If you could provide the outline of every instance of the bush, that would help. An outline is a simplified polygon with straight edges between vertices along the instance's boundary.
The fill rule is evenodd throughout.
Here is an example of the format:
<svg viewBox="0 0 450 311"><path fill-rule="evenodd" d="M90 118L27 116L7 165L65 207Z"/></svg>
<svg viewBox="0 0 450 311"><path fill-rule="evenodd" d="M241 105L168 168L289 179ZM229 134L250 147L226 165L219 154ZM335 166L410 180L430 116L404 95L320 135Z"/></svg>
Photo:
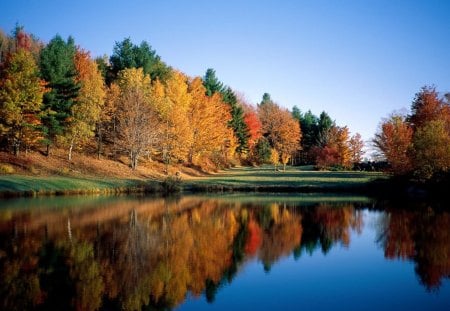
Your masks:
<svg viewBox="0 0 450 311"><path fill-rule="evenodd" d="M175 193L180 192L182 188L181 185L181 177L178 175L173 176L173 175L165 178L162 183L162 189L165 194L171 193Z"/></svg>
<svg viewBox="0 0 450 311"><path fill-rule="evenodd" d="M0 174L13 174L15 171L14 167L12 165L6 164L0 164Z"/></svg>

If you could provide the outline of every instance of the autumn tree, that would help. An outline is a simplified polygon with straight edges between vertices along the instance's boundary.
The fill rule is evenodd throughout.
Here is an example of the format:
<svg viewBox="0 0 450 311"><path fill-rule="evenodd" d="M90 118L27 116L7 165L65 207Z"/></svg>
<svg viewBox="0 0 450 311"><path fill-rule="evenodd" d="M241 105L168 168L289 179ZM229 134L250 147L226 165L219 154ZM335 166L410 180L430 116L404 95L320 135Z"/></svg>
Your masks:
<svg viewBox="0 0 450 311"><path fill-rule="evenodd" d="M360 163L364 154L363 150L365 145L359 133L357 133L351 137L349 141L350 157L352 163Z"/></svg>
<svg viewBox="0 0 450 311"><path fill-rule="evenodd" d="M90 57L89 53L82 50L77 50L75 57L75 63L76 73L75 82L80 85L78 95L75 101L76 104L71 107L71 121L67 127L66 134L63 139L69 147L68 157L71 161L73 147L77 144L82 144L88 141L88 139L94 136L97 122L99 122L104 102L105 93L103 80L96 64Z"/></svg>
<svg viewBox="0 0 450 311"><path fill-rule="evenodd" d="M120 91L120 96L118 101L121 105L117 108L119 117L117 126L119 135L119 143L122 148L127 151L130 157L131 167L134 171L137 167L139 158L156 137L155 125L157 125L157 119L152 104L150 94L151 90L150 77L144 74L142 68L125 69L119 73L118 84Z"/></svg>
<svg viewBox="0 0 450 311"><path fill-rule="evenodd" d="M30 52L24 49L20 49L11 55L5 63L0 78L0 134L8 140L14 151L17 156L22 145L24 145L26 150L40 139L41 135L37 128L40 124L38 114L41 109L43 97L46 91L44 82L39 77L39 73L38 68L34 59Z"/></svg>
<svg viewBox="0 0 450 311"><path fill-rule="evenodd" d="M248 135L249 133L248 141L248 145L250 150L254 150L255 146L258 141L262 136L262 125L260 120L259 119L257 112L254 107L247 105L244 109L244 122L245 122L248 129Z"/></svg>
<svg viewBox="0 0 450 311"><path fill-rule="evenodd" d="M300 147L301 133L299 121L294 119L289 110L281 109L276 103L264 99L258 107L258 114L261 121L263 134L268 140L272 147L276 149L280 154L284 171L288 161Z"/></svg>
<svg viewBox="0 0 450 311"><path fill-rule="evenodd" d="M229 121L229 127L232 129L237 140L237 146L236 151L241 154L247 152L248 148L248 139L249 135L247 126L244 120L244 111L242 106L238 102L237 96L230 87L224 86L222 82L219 81L217 77L214 69L209 68L203 78L203 83L205 87L207 96L211 96L216 93L220 93L222 97L223 102L229 105L231 117Z"/></svg>
<svg viewBox="0 0 450 311"><path fill-rule="evenodd" d="M409 172L413 166L409 156L409 151L412 145L413 130L403 117L399 115L393 115L382 123L378 132L377 132L373 141L375 146L386 159L394 173L399 174L404 174Z"/></svg>
<svg viewBox="0 0 450 311"><path fill-rule="evenodd" d="M440 98L438 93L434 87L425 86L416 94L411 106L411 115L408 116L408 122L416 129L424 125L429 122L437 120L443 120L446 122L450 122L450 106L444 102L444 100Z"/></svg>
<svg viewBox="0 0 450 311"><path fill-rule="evenodd" d="M341 127L334 125L321 138L321 145L314 147L313 151L316 157L316 163L317 167L324 169L332 167L339 168L350 169L354 163L353 161L362 155L362 150L363 144L357 134L351 139L347 126Z"/></svg>
<svg viewBox="0 0 450 311"><path fill-rule="evenodd" d="M157 80L153 85L152 89L153 103L158 114L160 122L160 130L158 142L158 146L164 162L167 165L174 161L184 161L188 160L189 148L191 145L193 137L190 127L188 113L192 98L188 91L187 77L180 72L174 71L164 85Z"/></svg>
<svg viewBox="0 0 450 311"><path fill-rule="evenodd" d="M418 177L427 179L432 177L435 173L442 172L446 172L450 170L450 138L448 125L442 120L433 120L435 121L430 121L419 127L413 135L413 163L415 172Z"/></svg>
<svg viewBox="0 0 450 311"><path fill-rule="evenodd" d="M43 130L47 147L47 155L50 155L50 146L55 143L58 136L64 136L65 132L71 120L72 112L72 108L78 95L79 88L79 84L75 82L76 76L76 70L74 62L76 50L74 39L70 36L66 42L57 34L41 52L40 63L41 75L43 79L49 83L50 91L44 95L44 104L41 116Z"/></svg>
<svg viewBox="0 0 450 311"><path fill-rule="evenodd" d="M270 160L273 165L274 165L274 169L277 170L278 168L280 157L279 153L275 148L271 148L270 151Z"/></svg>
<svg viewBox="0 0 450 311"><path fill-rule="evenodd" d="M220 151L229 136L228 121L230 119L229 108L223 101L219 93L215 93L211 96L206 96L206 91L201 78L194 78L189 84L189 93L192 99L188 112L188 117L191 131L193 135L189 149L188 160L191 163L198 164L198 162L204 156L211 156L212 153Z"/></svg>

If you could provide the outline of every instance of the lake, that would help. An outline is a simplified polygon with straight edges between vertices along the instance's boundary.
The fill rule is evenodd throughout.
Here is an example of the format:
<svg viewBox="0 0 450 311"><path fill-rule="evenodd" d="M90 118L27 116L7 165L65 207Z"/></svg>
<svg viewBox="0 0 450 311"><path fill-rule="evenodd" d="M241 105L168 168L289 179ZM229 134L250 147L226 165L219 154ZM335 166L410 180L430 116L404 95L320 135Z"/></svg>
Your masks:
<svg viewBox="0 0 450 311"><path fill-rule="evenodd" d="M293 195L232 194L228 195L189 195L171 198L132 196L82 196L0 200L0 310L10 310L245 310L450 310L450 213L443 208L430 203L378 202L368 198L325 195Z"/></svg>

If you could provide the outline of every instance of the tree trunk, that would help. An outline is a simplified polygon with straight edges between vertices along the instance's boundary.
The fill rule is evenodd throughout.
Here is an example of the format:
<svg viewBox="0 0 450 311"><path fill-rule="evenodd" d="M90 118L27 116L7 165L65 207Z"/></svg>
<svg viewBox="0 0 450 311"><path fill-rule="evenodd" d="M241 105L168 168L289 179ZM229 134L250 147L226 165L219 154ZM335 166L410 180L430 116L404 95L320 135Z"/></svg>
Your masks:
<svg viewBox="0 0 450 311"><path fill-rule="evenodd" d="M46 156L49 157L50 155L50 144L47 144L46 147Z"/></svg>
<svg viewBox="0 0 450 311"><path fill-rule="evenodd" d="M19 156L20 148L20 144L19 142L15 140L13 143L13 150L14 156Z"/></svg>
<svg viewBox="0 0 450 311"><path fill-rule="evenodd" d="M97 158L100 159L102 151L102 131L99 127L98 129L97 136L98 136L97 141Z"/></svg>
<svg viewBox="0 0 450 311"><path fill-rule="evenodd" d="M72 139L70 145L69 149L68 160L71 161L72 159L72 152L74 144L74 139Z"/></svg>
<svg viewBox="0 0 450 311"><path fill-rule="evenodd" d="M136 170L138 165L138 153L132 151L130 156L131 158L131 166L132 170Z"/></svg>

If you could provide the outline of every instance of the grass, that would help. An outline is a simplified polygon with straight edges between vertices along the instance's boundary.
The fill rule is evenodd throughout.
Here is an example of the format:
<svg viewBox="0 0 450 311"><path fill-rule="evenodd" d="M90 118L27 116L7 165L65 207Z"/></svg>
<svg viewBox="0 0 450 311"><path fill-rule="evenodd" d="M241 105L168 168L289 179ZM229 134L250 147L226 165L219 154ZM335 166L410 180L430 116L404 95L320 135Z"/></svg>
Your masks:
<svg viewBox="0 0 450 311"><path fill-rule="evenodd" d="M101 193L108 193L131 192L143 191L145 188L143 183L136 180L120 179L102 179L82 178L58 176L40 177L16 175L2 175L0 178L0 197L21 196L53 195L70 194Z"/></svg>
<svg viewBox="0 0 450 311"><path fill-rule="evenodd" d="M359 190L366 187L372 181L376 179L385 178L386 174L373 172L336 171L318 171L306 170L302 167L289 167L284 171L276 171L270 166L263 166L261 167L243 167L230 169L222 173L189 181L189 185L192 190L204 190L208 191L221 190L246 191L252 190L257 191L297 191L306 192L323 191L344 190L348 191Z"/></svg>

